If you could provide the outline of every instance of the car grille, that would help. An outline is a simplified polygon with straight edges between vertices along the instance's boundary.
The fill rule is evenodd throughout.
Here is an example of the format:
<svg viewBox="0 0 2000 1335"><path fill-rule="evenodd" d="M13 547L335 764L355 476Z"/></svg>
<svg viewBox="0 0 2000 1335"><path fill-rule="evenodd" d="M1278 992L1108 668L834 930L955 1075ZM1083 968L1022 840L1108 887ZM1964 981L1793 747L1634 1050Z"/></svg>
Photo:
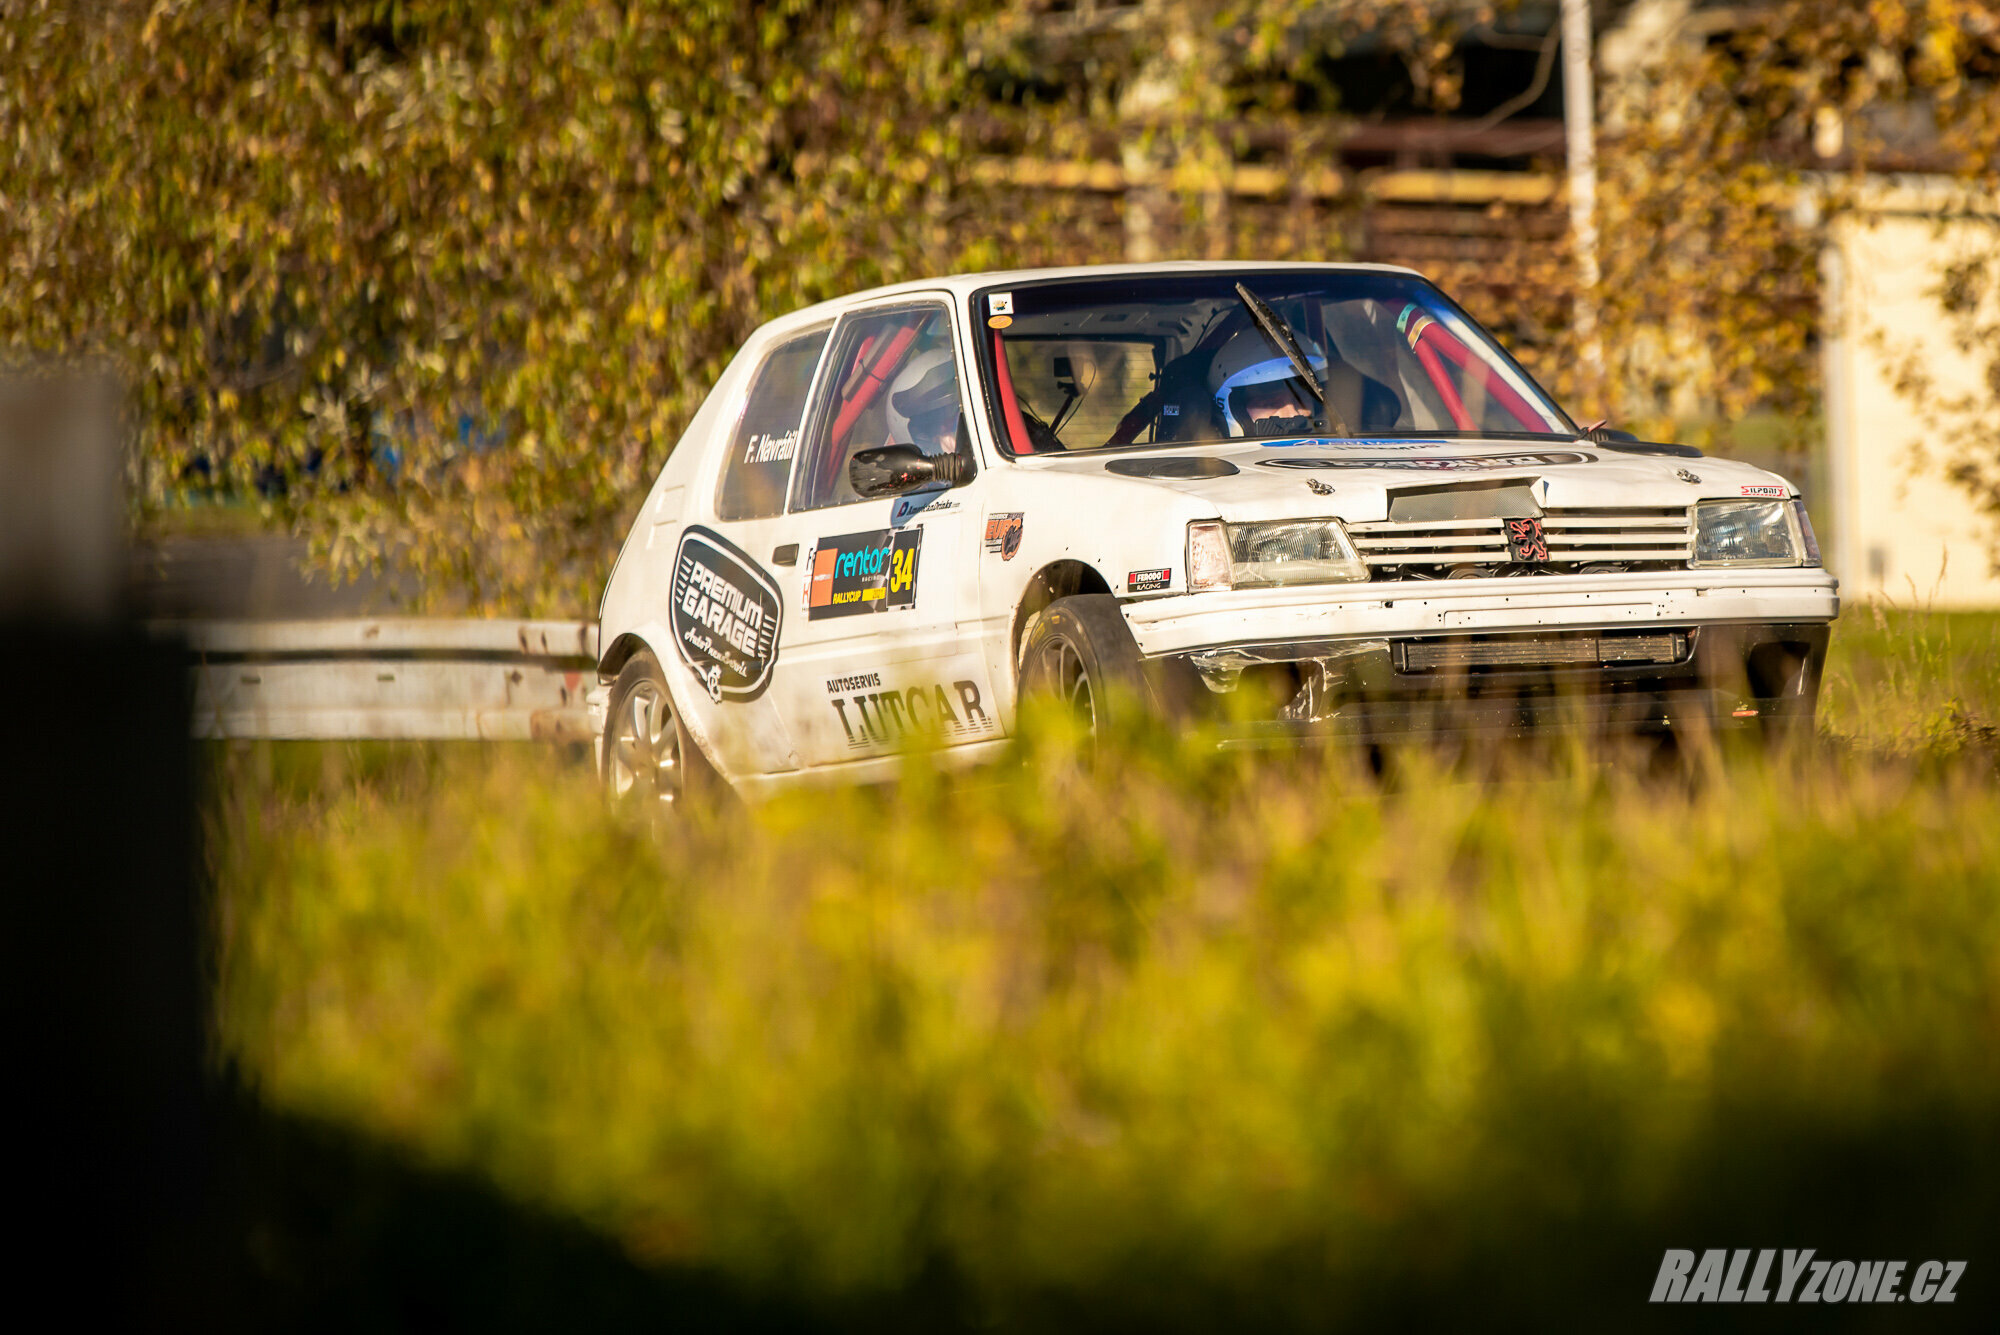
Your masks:
<svg viewBox="0 0 2000 1335"><path fill-rule="evenodd" d="M1549 554L1548 563L1517 563L1512 558L1504 519L1396 520L1346 525L1359 554L1377 578L1436 578L1448 573L1526 573L1533 570L1594 572L1684 565L1690 557L1690 515L1686 508L1550 509L1541 516Z"/></svg>

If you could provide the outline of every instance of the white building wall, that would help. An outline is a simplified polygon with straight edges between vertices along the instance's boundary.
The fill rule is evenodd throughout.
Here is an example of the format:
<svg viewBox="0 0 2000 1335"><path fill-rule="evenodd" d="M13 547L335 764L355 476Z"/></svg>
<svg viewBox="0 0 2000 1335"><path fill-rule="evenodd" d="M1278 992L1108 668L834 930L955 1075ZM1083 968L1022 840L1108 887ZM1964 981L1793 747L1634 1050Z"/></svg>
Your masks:
<svg viewBox="0 0 2000 1335"><path fill-rule="evenodd" d="M1964 395L1978 387L1978 362L1956 346L1933 291L1950 257L1970 246L2000 247L2000 208L1966 213L1942 189L1887 185L1868 194L1866 210L1833 219L1823 267L1829 332L1823 350L1831 493L1829 562L1847 595L1885 597L1899 604L1959 608L2000 607L2000 577L1993 572L1994 521L1976 511L1968 495L1943 476L1943 450L1920 448L1937 444L1912 402L1895 388L1896 365L1913 352L1942 391Z"/></svg>

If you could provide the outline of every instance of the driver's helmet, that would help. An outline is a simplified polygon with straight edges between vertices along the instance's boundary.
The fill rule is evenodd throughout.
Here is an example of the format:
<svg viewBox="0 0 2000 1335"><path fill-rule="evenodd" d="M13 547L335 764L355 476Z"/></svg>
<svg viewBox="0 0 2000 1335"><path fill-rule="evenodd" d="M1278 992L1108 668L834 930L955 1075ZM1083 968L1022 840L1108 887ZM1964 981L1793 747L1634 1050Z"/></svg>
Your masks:
<svg viewBox="0 0 2000 1335"><path fill-rule="evenodd" d="M954 359L948 348L936 348L916 354L908 361L892 383L888 392L887 413L890 441L915 445L925 455L955 450L960 404Z"/></svg>
<svg viewBox="0 0 2000 1335"><path fill-rule="evenodd" d="M1209 368L1209 383L1220 424L1230 436L1291 435L1324 428L1324 413L1319 399L1297 373L1288 357L1276 351L1261 330L1252 328L1236 334L1215 354ZM1327 362L1322 350L1310 339L1301 337L1300 346L1313 370L1323 379Z"/></svg>

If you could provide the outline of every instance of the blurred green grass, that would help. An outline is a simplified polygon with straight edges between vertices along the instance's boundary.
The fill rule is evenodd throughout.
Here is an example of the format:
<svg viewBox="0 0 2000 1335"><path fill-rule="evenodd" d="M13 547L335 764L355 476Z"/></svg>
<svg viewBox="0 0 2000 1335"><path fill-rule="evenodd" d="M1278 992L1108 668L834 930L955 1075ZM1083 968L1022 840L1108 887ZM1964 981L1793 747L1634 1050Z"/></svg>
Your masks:
<svg viewBox="0 0 2000 1335"><path fill-rule="evenodd" d="M1820 703L1820 731L1827 737L1865 749L1912 756L1955 755L1967 750L1990 753L2000 739L2000 612L1944 612L1904 609L1881 603L1852 604L1836 626Z"/></svg>
<svg viewBox="0 0 2000 1335"><path fill-rule="evenodd" d="M208 817L216 903L216 1029L221 1055L259 1096L287 1111L357 1128L614 1237L647 1265L695 1268L832 1309L943 1287L955 1316L984 1327L1203 1328L1225 1320L1306 1328L1438 1314L1576 1311L1640 1320L1661 1246L1820 1246L1822 1255L1963 1256L1982 1245L2000 1181L2000 810L1991 724L2000 717L2000 619L1861 610L1838 626L1819 745L1795 755L1705 757L1687 775L1563 753L1497 773L1403 757L1384 781L1344 756L1242 757L1163 735L1120 736L1094 771L1059 724L1029 730L1018 766L953 778L915 759L895 786L822 790L698 813L662 841L602 805L586 771L533 749L263 746L218 753Z"/></svg>

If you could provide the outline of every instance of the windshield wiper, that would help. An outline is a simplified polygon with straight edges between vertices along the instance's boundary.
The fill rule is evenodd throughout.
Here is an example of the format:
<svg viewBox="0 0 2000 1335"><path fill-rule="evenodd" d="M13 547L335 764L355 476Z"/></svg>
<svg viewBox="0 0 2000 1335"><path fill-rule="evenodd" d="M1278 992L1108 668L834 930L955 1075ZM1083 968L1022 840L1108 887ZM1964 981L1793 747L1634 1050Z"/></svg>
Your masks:
<svg viewBox="0 0 2000 1335"><path fill-rule="evenodd" d="M1239 281L1235 285L1236 292L1263 332L1288 359L1298 376L1303 379L1323 408L1333 429L1341 435L1350 436L1354 434L1328 400L1325 390L1306 357L1295 333L1277 312Z"/></svg>

